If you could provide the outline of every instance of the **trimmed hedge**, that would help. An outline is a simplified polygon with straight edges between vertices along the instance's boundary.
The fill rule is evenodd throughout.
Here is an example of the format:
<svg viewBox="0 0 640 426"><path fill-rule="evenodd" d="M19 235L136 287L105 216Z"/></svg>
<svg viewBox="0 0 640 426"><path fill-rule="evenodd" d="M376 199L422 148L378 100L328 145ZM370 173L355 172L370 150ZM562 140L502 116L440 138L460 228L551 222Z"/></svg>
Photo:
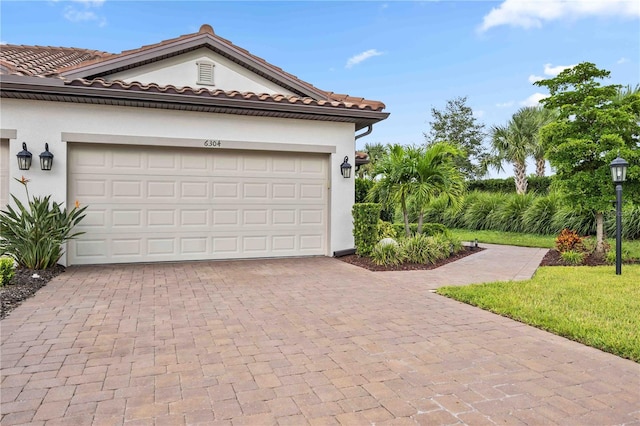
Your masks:
<svg viewBox="0 0 640 426"><path fill-rule="evenodd" d="M380 205L376 203L359 203L353 205L352 212L354 227L353 232L356 250L356 254L364 256L369 255L378 241L378 223L380 215Z"/></svg>
<svg viewBox="0 0 640 426"><path fill-rule="evenodd" d="M442 224L438 223L423 223L422 234L428 236L433 236L439 234L448 234L448 228ZM394 223L393 226L398 236L405 236L406 232L404 223ZM411 223L409 224L412 235L416 235L418 224L416 223Z"/></svg>
<svg viewBox="0 0 640 426"><path fill-rule="evenodd" d="M488 179L471 181L467 182L468 191L475 191L507 193L515 193L516 189L514 179L513 177L502 179ZM528 183L527 192L533 192L539 194L548 194L552 180L552 178L547 176L544 177L530 176L527 179Z"/></svg>

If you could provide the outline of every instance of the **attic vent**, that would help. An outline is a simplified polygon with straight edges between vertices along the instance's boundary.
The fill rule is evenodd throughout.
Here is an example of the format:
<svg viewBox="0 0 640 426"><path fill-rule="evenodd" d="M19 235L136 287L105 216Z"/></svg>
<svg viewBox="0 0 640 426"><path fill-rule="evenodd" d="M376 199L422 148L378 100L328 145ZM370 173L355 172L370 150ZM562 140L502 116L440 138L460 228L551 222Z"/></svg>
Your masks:
<svg viewBox="0 0 640 426"><path fill-rule="evenodd" d="M197 80L197 84L206 85L214 85L214 67L215 65L211 62L197 62L198 72Z"/></svg>

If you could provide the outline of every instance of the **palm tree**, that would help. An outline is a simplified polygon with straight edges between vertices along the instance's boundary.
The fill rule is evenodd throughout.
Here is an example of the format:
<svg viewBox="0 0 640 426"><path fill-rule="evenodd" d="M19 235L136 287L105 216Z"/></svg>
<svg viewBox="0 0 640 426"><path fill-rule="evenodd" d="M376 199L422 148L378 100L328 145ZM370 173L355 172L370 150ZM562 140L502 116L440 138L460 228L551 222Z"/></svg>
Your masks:
<svg viewBox="0 0 640 426"><path fill-rule="evenodd" d="M412 160L409 156L406 149L402 145L394 144L389 147L389 154L376 164L373 173L373 177L380 177L375 182L367 197L369 201L379 200L385 206L395 206L399 205L403 213L406 234L410 236L410 229L408 215L407 202L411 192L411 185L415 171L415 167Z"/></svg>
<svg viewBox="0 0 640 426"><path fill-rule="evenodd" d="M544 108L541 106L536 106L532 112L535 122L534 126L535 128L535 135L532 148L532 155L536 163L536 177L545 177L546 158L546 154L540 137L539 136L541 128L553 121L554 121L557 116L557 112L555 110Z"/></svg>
<svg viewBox="0 0 640 426"><path fill-rule="evenodd" d="M437 198L442 197L447 201L447 205L456 207L461 203L465 190L464 177L454 163L455 158L462 155L461 151L453 145L441 142L429 146L426 150L420 149L409 151L409 155L417 155L415 180L412 190L412 198L419 211L417 233L421 234L425 209Z"/></svg>
<svg viewBox="0 0 640 426"><path fill-rule="evenodd" d="M369 163L361 166L358 171L358 177L363 178L367 177L372 178L376 163L386 156L388 153L388 146L378 142L379 143L366 143L364 147L363 151L367 153L369 159Z"/></svg>
<svg viewBox="0 0 640 426"><path fill-rule="evenodd" d="M485 164L485 168L492 167L498 171L503 171L502 162L509 162L513 164L516 189L517 194L525 194L527 189L526 158L533 155L536 160L538 171L544 174L544 151L539 140L538 135L540 128L551 120L548 113L543 111L538 107L523 107L516 112L505 126L492 126L491 133L492 155Z"/></svg>

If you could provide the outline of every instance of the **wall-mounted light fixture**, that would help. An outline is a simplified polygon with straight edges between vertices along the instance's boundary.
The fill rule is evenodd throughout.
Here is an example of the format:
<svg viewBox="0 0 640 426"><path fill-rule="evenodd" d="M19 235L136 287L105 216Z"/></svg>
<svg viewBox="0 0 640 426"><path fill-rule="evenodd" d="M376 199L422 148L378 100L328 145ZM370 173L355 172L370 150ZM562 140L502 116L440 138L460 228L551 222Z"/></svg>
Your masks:
<svg viewBox="0 0 640 426"><path fill-rule="evenodd" d="M345 156L343 162L340 167L341 173L344 178L350 178L351 176L351 171L352 167L348 162L348 156Z"/></svg>
<svg viewBox="0 0 640 426"><path fill-rule="evenodd" d="M40 160L41 170L49 171L51 170L54 156L49 150L48 143L45 143L45 151L40 154Z"/></svg>
<svg viewBox="0 0 640 426"><path fill-rule="evenodd" d="M18 153L17 156L19 170L28 170L31 166L32 158L32 154L27 150L27 146L25 142L23 142L22 145L23 150Z"/></svg>

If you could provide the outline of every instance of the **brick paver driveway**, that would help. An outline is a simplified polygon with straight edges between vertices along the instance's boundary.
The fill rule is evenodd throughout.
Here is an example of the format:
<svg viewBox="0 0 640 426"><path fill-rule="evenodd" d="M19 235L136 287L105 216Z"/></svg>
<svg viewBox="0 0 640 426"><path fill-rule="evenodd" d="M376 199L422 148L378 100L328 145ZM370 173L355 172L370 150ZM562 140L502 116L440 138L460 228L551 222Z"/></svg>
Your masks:
<svg viewBox="0 0 640 426"><path fill-rule="evenodd" d="M127 425L166 424L409 424L570 424L640 424L640 370L637 364L430 293L414 274L412 282L390 279L329 258L70 268L2 321L2 423Z"/></svg>

